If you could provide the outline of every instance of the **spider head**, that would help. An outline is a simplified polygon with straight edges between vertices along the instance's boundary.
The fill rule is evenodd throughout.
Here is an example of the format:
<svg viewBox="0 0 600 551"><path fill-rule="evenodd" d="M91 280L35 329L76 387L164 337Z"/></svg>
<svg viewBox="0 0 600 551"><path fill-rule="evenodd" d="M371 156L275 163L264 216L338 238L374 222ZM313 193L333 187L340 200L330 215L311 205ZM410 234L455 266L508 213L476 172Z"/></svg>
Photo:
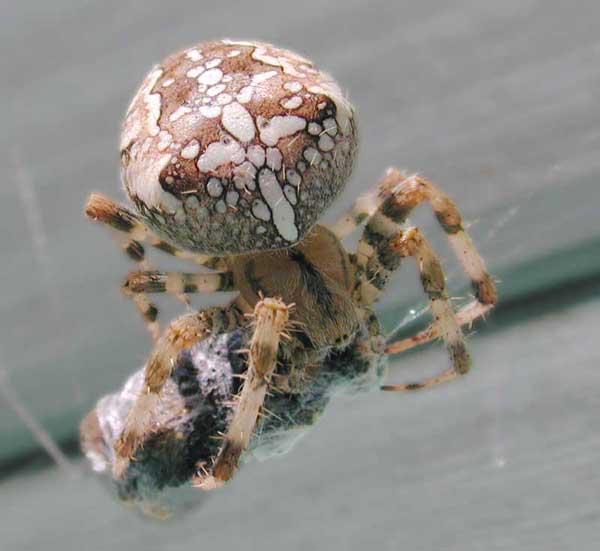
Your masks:
<svg viewBox="0 0 600 551"><path fill-rule="evenodd" d="M205 43L171 55L149 73L126 113L121 142L122 176L127 193L153 230L180 247L197 252L221 255L286 248L302 240L343 187L351 172L357 147L357 135L354 109L330 76L317 70L310 61L294 53L261 43L223 40Z"/></svg>

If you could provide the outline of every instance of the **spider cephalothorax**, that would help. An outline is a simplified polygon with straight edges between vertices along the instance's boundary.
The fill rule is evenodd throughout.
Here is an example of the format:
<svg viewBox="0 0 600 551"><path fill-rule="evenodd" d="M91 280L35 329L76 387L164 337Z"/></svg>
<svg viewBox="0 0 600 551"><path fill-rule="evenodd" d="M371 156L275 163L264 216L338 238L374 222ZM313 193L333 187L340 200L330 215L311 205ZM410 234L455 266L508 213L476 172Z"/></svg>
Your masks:
<svg viewBox="0 0 600 551"><path fill-rule="evenodd" d="M145 369L141 391L129 408L114 446L113 475L123 478L141 446L159 428L166 403L162 400L181 354L209 338L242 330L249 347L244 365L244 383L230 408L222 443L197 469L195 483L207 490L231 478L241 455L248 447L270 384L288 396L303 395L313 384L322 387L336 369L349 378L364 377L363 369L345 369L349 364L379 367L377 359L441 336L448 348L453 366L437 377L409 385L384 385L384 390L411 390L430 386L468 372L470 361L461 327L487 312L496 302L496 289L483 261L464 228L462 217L453 201L427 179L389 169L375 190L363 196L332 226L318 225L322 212L341 191L350 174L356 150L356 126L353 108L333 80L300 56L266 44L225 40L206 43L173 55L152 70L132 102L125 119L121 148L123 182L140 216L95 193L87 203L87 215L110 225L124 238L123 249L145 269L130 274L122 287L144 316L156 342ZM406 256L417 260L424 292L429 296L433 323L426 331L402 342L385 344L372 307L381 297L390 276ZM473 285L477 299L456 314L451 307L439 259L418 228L406 227L410 211L425 201L430 204ZM162 334L158 329L156 308L148 299L147 293L168 292L178 294L237 290L238 294L227 306L191 312L173 321ZM146 269L144 243L209 269L191 273L162 272ZM363 223L365 227L355 253L348 253L341 241ZM344 361L336 362L344 351L351 351Z"/></svg>

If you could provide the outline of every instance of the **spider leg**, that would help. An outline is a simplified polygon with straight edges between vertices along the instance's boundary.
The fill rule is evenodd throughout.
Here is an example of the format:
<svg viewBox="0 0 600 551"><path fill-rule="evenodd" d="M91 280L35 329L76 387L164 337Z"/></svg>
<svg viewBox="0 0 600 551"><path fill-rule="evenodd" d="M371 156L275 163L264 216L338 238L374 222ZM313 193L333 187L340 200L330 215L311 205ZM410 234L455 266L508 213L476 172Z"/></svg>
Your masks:
<svg viewBox="0 0 600 551"><path fill-rule="evenodd" d="M122 235L121 243L123 248L130 257L132 256L128 249L131 247L135 255L142 260L145 254L143 247L141 243L146 242L153 247L175 257L193 262L206 267L216 269L221 269L222 263L218 257L203 255L180 249L161 239L157 236L147 227L139 216L100 193L92 193L89 198L85 208L86 215L91 219L107 225Z"/></svg>
<svg viewBox="0 0 600 551"><path fill-rule="evenodd" d="M87 216L94 220L99 220L113 228L119 245L129 258L141 267L148 268L148 264L145 257L145 249L141 242L146 239L146 228L138 217L127 209L114 203L109 199L99 194L91 194L85 211ZM132 294L122 287L125 296L131 299L142 318L154 342L158 340L160 333L160 327L157 320L158 314L158 308L144 293Z"/></svg>
<svg viewBox="0 0 600 551"><path fill-rule="evenodd" d="M240 457L247 448L252 435L274 371L281 337L289 318L289 307L279 299L265 298L257 303L254 312L254 330L250 345L248 369L242 389L237 399L237 406L224 438L223 444L212 468L212 473L197 477L195 486L205 489L210 489L221 485L232 477L238 467Z"/></svg>
<svg viewBox="0 0 600 551"><path fill-rule="evenodd" d="M385 352L388 354L398 354L417 346L425 344L442 336L436 323L430 325L425 329L407 338L391 342L386 345ZM482 304L475 301L464 307L456 313L456 318L459 325L470 325L479 318L483 318L494 306L490 304Z"/></svg>
<svg viewBox="0 0 600 551"><path fill-rule="evenodd" d="M416 228L409 228L391 240L390 245L400 258L413 257L418 263L423 289L429 297L431 311L437 333L441 336L445 343L451 359L452 367L440 375L421 382L404 385L386 385L381 388L385 390L414 390L429 387L452 379L465 374L469 371L471 362L462 331L445 290L445 279L441 264L436 254L420 231Z"/></svg>
<svg viewBox="0 0 600 551"><path fill-rule="evenodd" d="M172 293L177 295L202 292L206 293L221 292L234 290L233 274L229 272L194 273L149 271L138 271L129 273L122 287L125 292L134 294L145 293Z"/></svg>
<svg viewBox="0 0 600 551"><path fill-rule="evenodd" d="M485 263L464 227L464 221L454 201L428 180L418 175L407 177L398 170L391 167L380 183L380 195L383 199L376 213L370 218L358 249L358 262L364 266L373 257L373 242L380 238L388 238L400 229L412 210L424 202L430 202L437 219L447 235L451 247L471 280L477 301L481 304L495 305L497 301L497 294L494 282L486 267ZM379 292L375 282L369 289L369 285L363 286L363 290L369 296L377 298Z"/></svg>
<svg viewBox="0 0 600 551"><path fill-rule="evenodd" d="M210 268L214 268L222 265L217 257L204 256L181 250L155 236L139 217L128 209L116 203L109 198L97 193L92 193L89 198L85 208L86 215L93 220L100 221L115 230L115 235L121 247L130 259L147 269L150 267L145 259L145 250L142 243L147 242L153 247L173 256L194 262ZM157 320L159 311L157 307L141 289L133 293L127 286L127 282L121 287L125 295L131 299L142 317L155 343L160 335L160 328ZM184 302L188 302L184 296L180 295Z"/></svg>
<svg viewBox="0 0 600 551"><path fill-rule="evenodd" d="M155 303L153 303L145 293L130 293L122 287L123 294L127 297L131 299L142 318L149 332L153 342L157 342L160 337L160 326L157 320L159 311Z"/></svg>
<svg viewBox="0 0 600 551"><path fill-rule="evenodd" d="M382 200L376 190L359 197L350 208L345 211L334 223L328 226L331 231L341 240L347 237L365 221L375 213Z"/></svg>
<svg viewBox="0 0 600 551"><path fill-rule="evenodd" d="M126 418L121 435L115 446L116 456L112 474L118 479L123 475L136 451L152 430L152 414L160 397L161 390L170 376L178 354L183 350L191 347L201 340L211 335L227 332L241 326L244 322L243 315L236 306L216 307L182 316L171 323L155 346L146 366L143 391L134 403Z"/></svg>
<svg viewBox="0 0 600 551"><path fill-rule="evenodd" d="M357 248L356 261L358 270L354 298L361 305L370 306L378 300L386 286L391 273L399 267L401 259L407 256L413 256L418 262L423 288L429 296L434 323L424 332L406 341L387 345L386 353L395 353L437 337L443 338L449 350L452 361L452 368L438 376L419 383L404 385L385 385L384 390L413 390L430 386L449 380L467 372L470 367L470 361L461 328L461 324L472 321L491 309L497 301L495 285L485 266L484 262L463 227L463 220L454 202L427 180L418 176L407 177L395 169L389 169L379 186L381 202L374 214L369 218ZM453 248L473 284L477 300L461 311L460 319L455 315L446 294L444 273L436 254L418 229L405 229L404 224L412 209L426 201L430 202L438 220L447 234Z"/></svg>
<svg viewBox="0 0 600 551"><path fill-rule="evenodd" d="M160 335L157 319L158 309L148 298L147 293L169 293L174 295L185 303L189 305L188 294L201 292L208 293L234 290L233 273L227 272L193 273L171 272L163 272L153 270L130 272L121 287L123 294L132 300L141 314L147 325L155 343Z"/></svg>

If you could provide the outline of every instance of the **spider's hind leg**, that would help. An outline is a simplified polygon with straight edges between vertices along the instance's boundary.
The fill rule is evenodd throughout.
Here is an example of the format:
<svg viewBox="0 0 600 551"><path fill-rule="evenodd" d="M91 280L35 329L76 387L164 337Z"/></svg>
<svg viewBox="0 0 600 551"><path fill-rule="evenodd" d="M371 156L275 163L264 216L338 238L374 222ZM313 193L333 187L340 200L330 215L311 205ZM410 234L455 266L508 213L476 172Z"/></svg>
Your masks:
<svg viewBox="0 0 600 551"><path fill-rule="evenodd" d="M357 263L362 275L355 291L355 297L361 304L372 304L380 298L391 272L399 266L401 256L397 255L394 249L395 237L403 233L406 220L413 209L426 201L430 204L458 259L471 280L476 300L464 307L456 316L458 326L471 323L491 310L497 302L497 294L494 282L482 258L467 232L462 216L454 201L430 181L418 175L407 176L397 169L390 168L378 184L378 208L369 218L357 251ZM442 336L439 323L434 323L424 331L410 338L388 344L387 353L394 354Z"/></svg>
<svg viewBox="0 0 600 551"><path fill-rule="evenodd" d="M412 209L425 202L430 204L439 223L446 234L452 249L471 281L476 299L480 304L492 306L497 303L497 293L494 281L487 269L484 261L468 233L462 216L455 202L439 188L427 179L419 175L406 177L398 169L389 169L387 175L390 182L389 191L391 195L388 207L390 216L404 220Z"/></svg>
<svg viewBox="0 0 600 551"><path fill-rule="evenodd" d="M238 467L241 455L247 448L255 428L276 364L280 341L289 319L289 307L279 299L265 298L256 304L254 315L254 329L250 345L248 367L243 386L238 398L234 414L230 422L219 453L212 468L212 472L197 477L194 485L203 489L210 489L222 484L234 475Z"/></svg>
<svg viewBox="0 0 600 551"><path fill-rule="evenodd" d="M389 277L399 266L402 258L412 256L417 261L424 291L428 294L434 322L426 331L410 339L387 345L386 352L392 354L437 337L443 338L449 350L453 367L441 375L422 382L408 385L385 385L384 390L414 390L449 380L468 371L470 362L461 328L462 324L468 323L483 315L493 307L497 300L495 285L485 266L484 262L464 228L463 219L454 202L429 181L419 176L408 177L395 169L389 169L379 185L379 206L369 218L357 249L356 260L358 271L354 297L359 304L369 306L378 301L387 285ZM445 279L439 259L421 232L417 228L405 229L404 224L411 211L424 201L430 203L455 252L468 275L475 289L476 301L464 308L457 316L452 309L445 288Z"/></svg>
<svg viewBox="0 0 600 551"><path fill-rule="evenodd" d="M381 182L377 189L371 191L366 194L361 196L355 200L354 204L341 215L333 224L329 225L329 229L335 234L337 238L341 240L347 237L365 221L372 216L380 205L382 200L378 190L381 185Z"/></svg>
<svg viewBox="0 0 600 551"><path fill-rule="evenodd" d="M369 223L359 246L359 261L363 271L359 272L355 295L356 301L365 306L369 306L377 300L386 287L390 274L399 267L403 258L412 257L416 261L423 289L429 298L430 308L436 333L444 340L450 356L452 367L441 375L430 380L408 385L397 386L385 385L383 390L414 390L431 386L467 373L470 368L470 359L463 334L446 291L445 278L438 256L418 228L410 228L403 230L377 225L376 220ZM381 233L388 230L388 234ZM389 348L384 351L390 353Z"/></svg>
<svg viewBox="0 0 600 551"><path fill-rule="evenodd" d="M401 258L409 256L413 257L418 264L423 288L430 300L431 314L434 320L433 324L438 334L444 341L450 355L452 367L441 374L420 382L403 385L384 385L381 390L405 391L425 388L454 379L458 376L466 374L470 370L471 361L460 325L454 312L445 288L445 278L442 267L436 254L422 234L417 228L410 228L393 239L390 245Z"/></svg>
<svg viewBox="0 0 600 551"><path fill-rule="evenodd" d="M432 324L423 330L409 337L388 343L384 351L388 354L399 354L413 348L427 343L441 337L440 329L437 324ZM460 326L470 326L477 320L484 317L492 309L493 305L487 305L476 302L472 302L464 307L456 313L456 317L457 321Z"/></svg>

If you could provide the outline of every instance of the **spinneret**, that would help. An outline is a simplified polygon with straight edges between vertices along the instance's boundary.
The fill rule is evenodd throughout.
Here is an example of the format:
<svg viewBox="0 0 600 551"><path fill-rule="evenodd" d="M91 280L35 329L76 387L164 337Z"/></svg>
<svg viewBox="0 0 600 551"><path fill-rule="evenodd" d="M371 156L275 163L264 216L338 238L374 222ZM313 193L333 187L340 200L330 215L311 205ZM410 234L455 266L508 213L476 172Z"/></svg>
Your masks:
<svg viewBox="0 0 600 551"><path fill-rule="evenodd" d="M121 139L122 176L128 194L150 227L161 236L187 250L220 255L289 247L303 238L342 189L352 170L357 140L354 110L335 82L306 59L292 52L262 43L223 40L201 44L170 56L148 74L127 111Z"/></svg>

